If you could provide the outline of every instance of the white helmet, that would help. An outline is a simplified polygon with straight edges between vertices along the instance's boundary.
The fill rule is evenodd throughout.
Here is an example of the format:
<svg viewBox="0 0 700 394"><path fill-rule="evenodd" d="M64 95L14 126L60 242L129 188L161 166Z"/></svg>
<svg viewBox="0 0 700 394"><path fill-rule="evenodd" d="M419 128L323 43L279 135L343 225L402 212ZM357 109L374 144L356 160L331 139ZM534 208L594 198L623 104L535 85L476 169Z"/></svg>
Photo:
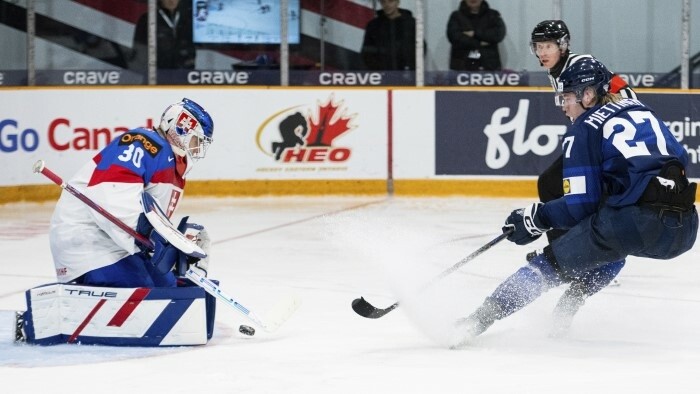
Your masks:
<svg viewBox="0 0 700 394"><path fill-rule="evenodd" d="M183 97L182 101L171 105L167 107L162 115L159 127L160 131L164 133L174 152L182 157L186 155L195 160L205 157L206 152L213 139L213 121L209 114L199 105L193 101Z"/></svg>

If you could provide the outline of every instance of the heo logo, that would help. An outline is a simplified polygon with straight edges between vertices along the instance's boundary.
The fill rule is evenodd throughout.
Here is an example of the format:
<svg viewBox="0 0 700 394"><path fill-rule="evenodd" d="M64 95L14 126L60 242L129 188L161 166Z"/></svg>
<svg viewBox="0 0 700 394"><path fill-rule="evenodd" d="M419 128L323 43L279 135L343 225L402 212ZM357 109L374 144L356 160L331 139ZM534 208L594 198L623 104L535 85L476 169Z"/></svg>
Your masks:
<svg viewBox="0 0 700 394"><path fill-rule="evenodd" d="M498 108L492 115L490 124L486 125L484 132L488 139L485 157L485 162L490 169L499 169L505 167L510 160L511 150L503 136L512 132L514 133L512 151L516 155L521 156L531 152L540 156L547 156L559 147L559 137L566 132L566 126L560 125L541 125L533 128L526 139L526 128L529 105L529 99L520 99L516 114L508 121L504 120L509 117L511 109L507 107ZM541 139L545 140L544 144L540 144Z"/></svg>
<svg viewBox="0 0 700 394"><path fill-rule="evenodd" d="M301 105L283 110L264 121L258 130L257 137L257 145L265 154L271 156L279 163L336 163L345 162L351 157L351 148L335 145L335 140L356 127L352 123L354 115L347 116L342 102L335 102L332 96L323 104L319 103L315 108L312 106L302 113Z"/></svg>

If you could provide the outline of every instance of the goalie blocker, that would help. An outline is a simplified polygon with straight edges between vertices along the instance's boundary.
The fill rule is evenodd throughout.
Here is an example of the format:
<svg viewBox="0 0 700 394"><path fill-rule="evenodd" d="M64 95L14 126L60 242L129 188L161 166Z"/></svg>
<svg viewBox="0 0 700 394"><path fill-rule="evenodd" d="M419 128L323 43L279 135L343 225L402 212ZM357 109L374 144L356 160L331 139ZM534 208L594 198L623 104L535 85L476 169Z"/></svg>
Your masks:
<svg viewBox="0 0 700 394"><path fill-rule="evenodd" d="M65 284L52 284L40 286L26 291L27 312L17 314L16 340L39 345L52 345L68 343L117 346L141 346L145 347L203 345L213 336L216 299L187 280L185 286L172 288L118 288Z"/></svg>

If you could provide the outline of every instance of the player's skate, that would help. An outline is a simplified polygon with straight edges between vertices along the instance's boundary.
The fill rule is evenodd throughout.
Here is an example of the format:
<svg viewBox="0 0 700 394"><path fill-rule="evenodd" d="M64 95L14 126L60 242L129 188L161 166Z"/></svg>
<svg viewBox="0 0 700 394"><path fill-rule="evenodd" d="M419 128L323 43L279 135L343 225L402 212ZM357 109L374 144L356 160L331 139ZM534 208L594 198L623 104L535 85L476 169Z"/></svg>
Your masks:
<svg viewBox="0 0 700 394"><path fill-rule="evenodd" d="M15 315L14 334L15 332L14 341L17 343L22 343L26 342L26 337L24 329L24 323L25 325L24 316L24 312L16 311Z"/></svg>
<svg viewBox="0 0 700 394"><path fill-rule="evenodd" d="M490 299L486 299L486 301L474 312L466 318L460 319L455 323L455 330L450 341L450 348L457 348L466 345L476 337L484 332L497 320L501 317L502 313L500 307Z"/></svg>
<svg viewBox="0 0 700 394"><path fill-rule="evenodd" d="M526 261L529 262L537 256L537 255L542 253L542 251L540 250L535 250L526 254Z"/></svg>

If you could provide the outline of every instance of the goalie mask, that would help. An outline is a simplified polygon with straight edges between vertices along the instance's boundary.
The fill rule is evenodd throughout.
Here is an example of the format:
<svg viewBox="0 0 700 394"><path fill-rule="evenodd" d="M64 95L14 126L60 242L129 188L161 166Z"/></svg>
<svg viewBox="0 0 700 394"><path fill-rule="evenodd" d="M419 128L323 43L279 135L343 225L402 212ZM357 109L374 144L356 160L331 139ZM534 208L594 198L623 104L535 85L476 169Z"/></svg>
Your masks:
<svg viewBox="0 0 700 394"><path fill-rule="evenodd" d="M183 97L182 101L168 106L162 115L159 127L160 131L164 134L176 154L182 156L186 155L194 160L204 158L207 150L212 141L213 129L213 121L209 114L198 104L191 100Z"/></svg>
<svg viewBox="0 0 700 394"><path fill-rule="evenodd" d="M586 58L575 63L568 68L560 75L554 102L559 106L563 106L564 102L563 97L563 93L575 93L576 97L576 102L581 102L583 98L583 94L586 88L590 87L595 91L596 95L599 99L605 96L610 91L610 82L612 74L603 64L596 59L592 58Z"/></svg>

